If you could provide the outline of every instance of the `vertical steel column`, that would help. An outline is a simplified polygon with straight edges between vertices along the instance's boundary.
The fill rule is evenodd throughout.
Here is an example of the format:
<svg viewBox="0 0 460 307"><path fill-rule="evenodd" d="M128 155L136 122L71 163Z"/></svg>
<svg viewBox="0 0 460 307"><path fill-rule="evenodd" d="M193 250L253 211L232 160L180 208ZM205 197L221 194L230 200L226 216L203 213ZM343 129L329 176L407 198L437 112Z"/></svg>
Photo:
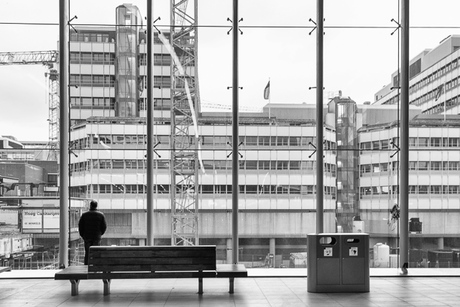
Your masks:
<svg viewBox="0 0 460 307"><path fill-rule="evenodd" d="M323 157L324 153L323 146L323 44L324 22L324 0L317 0L317 44L316 48L317 56L316 81L316 132L317 136L316 169L316 215L316 232L321 233L324 231L323 226L323 200L324 196L323 169Z"/></svg>
<svg viewBox="0 0 460 307"><path fill-rule="evenodd" d="M238 234L238 210L239 184L238 180L239 170L239 155L238 151L239 137L239 116L238 118L239 102L238 91L239 91L238 68L238 37L239 33L238 18L238 0L233 0L233 71L232 94L233 99L232 108L232 184L232 243L233 263L237 264L239 259L238 258L239 245Z"/></svg>
<svg viewBox="0 0 460 307"><path fill-rule="evenodd" d="M60 226L59 249L59 268L64 268L68 266L69 222L69 135L69 103L68 105L69 87L68 77L69 71L69 44L68 40L69 36L68 29L68 0L59 0L59 80L60 84L59 93L60 99L59 138L60 146L59 159L59 181L60 187L59 191L60 197Z"/></svg>
<svg viewBox="0 0 460 307"><path fill-rule="evenodd" d="M153 87L154 83L153 68L153 33L152 10L152 0L147 0L147 40L146 38L147 48L147 100L146 102L147 114L147 176L146 180L147 186L147 202L146 206L147 214L147 239L146 246L154 246L153 227L153 183L154 179L153 174L154 161L153 157L154 137L153 129L154 123Z"/></svg>
<svg viewBox="0 0 460 307"><path fill-rule="evenodd" d="M400 263L404 274L408 266L408 252L409 234L408 230L409 190L409 107L409 23L409 0L401 0L401 25L402 29L401 42L401 98L400 121L400 184L399 195L400 217Z"/></svg>

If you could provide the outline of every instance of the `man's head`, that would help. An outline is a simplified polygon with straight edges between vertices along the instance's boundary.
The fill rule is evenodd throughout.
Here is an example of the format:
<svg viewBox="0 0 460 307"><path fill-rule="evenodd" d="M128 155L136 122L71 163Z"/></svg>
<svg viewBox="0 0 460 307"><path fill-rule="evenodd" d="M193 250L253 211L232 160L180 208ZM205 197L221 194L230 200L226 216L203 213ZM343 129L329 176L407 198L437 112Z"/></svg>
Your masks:
<svg viewBox="0 0 460 307"><path fill-rule="evenodd" d="M90 202L90 209L96 209L98 205L97 201L93 200Z"/></svg>

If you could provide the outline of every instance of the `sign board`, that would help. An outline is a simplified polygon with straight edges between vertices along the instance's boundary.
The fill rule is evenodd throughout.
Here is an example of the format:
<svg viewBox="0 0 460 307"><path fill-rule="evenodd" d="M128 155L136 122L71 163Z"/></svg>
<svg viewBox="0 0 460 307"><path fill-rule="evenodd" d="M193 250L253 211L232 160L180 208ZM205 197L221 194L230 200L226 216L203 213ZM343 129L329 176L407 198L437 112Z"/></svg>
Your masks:
<svg viewBox="0 0 460 307"><path fill-rule="evenodd" d="M24 209L22 217L22 228L25 233L29 232L33 233L50 232L59 232L60 218L59 220L60 213L58 209Z"/></svg>
<svg viewBox="0 0 460 307"><path fill-rule="evenodd" d="M42 211L44 210L38 209L36 210L23 210L22 228L25 229L39 229L41 230L43 224L42 223Z"/></svg>

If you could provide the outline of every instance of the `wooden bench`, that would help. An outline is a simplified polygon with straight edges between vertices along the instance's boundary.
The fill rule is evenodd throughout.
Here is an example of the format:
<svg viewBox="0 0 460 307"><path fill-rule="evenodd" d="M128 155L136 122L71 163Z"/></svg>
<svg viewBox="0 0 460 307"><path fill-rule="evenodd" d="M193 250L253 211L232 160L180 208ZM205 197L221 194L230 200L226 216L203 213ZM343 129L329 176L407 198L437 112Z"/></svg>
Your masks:
<svg viewBox="0 0 460 307"><path fill-rule="evenodd" d="M198 278L198 293L203 294L203 278L229 278L229 293L234 293L234 277L247 277L247 270L243 264L216 264L216 246L201 245L199 246L94 246L90 248L89 266L71 266L55 274L55 280L71 280L71 296L78 296L78 287L80 280L95 279L102 279L103 283L104 295L110 295L110 284L112 279L168 278Z"/></svg>

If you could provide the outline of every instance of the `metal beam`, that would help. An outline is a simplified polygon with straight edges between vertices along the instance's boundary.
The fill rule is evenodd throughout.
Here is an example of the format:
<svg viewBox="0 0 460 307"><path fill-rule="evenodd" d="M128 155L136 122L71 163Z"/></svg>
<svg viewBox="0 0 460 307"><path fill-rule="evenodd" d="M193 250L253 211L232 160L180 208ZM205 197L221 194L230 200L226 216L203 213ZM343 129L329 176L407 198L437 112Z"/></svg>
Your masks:
<svg viewBox="0 0 460 307"><path fill-rule="evenodd" d="M233 28L232 32L233 38L233 68L232 91L233 102L232 117L232 262L237 265L238 261L239 242L238 235L238 210L239 206L238 202L239 196L239 184L238 180L239 168L239 154L238 150L239 140L239 98L238 93L239 89L238 66L238 41L239 29L238 22L239 24L238 9L238 0L233 0Z"/></svg>
<svg viewBox="0 0 460 307"><path fill-rule="evenodd" d="M323 226L323 198L324 194L323 171L323 163L324 165L323 156L324 151L323 148L323 44L324 22L324 0L317 0L317 35L316 54L317 58L316 77L316 134L317 134L316 171L316 232L321 233L324 231Z"/></svg>
<svg viewBox="0 0 460 307"><path fill-rule="evenodd" d="M59 268L64 268L68 266L69 222L69 154L69 97L69 81L69 47L68 4L68 0L59 0L59 44L60 60L59 64L60 100L60 119L59 117L60 126L59 130L60 140L59 167L60 175L59 179L60 187L59 191L60 195L60 226L59 249Z"/></svg>
<svg viewBox="0 0 460 307"><path fill-rule="evenodd" d="M154 164L154 135L153 131L154 119L153 88L154 84L153 65L153 25L152 14L153 0L146 0L147 2L147 46L147 101L146 105L147 111L147 186L147 202L146 206L147 212L147 239L146 246L154 246L153 219L153 197L154 193L153 189L154 185L153 184L154 178L153 174Z"/></svg>
<svg viewBox="0 0 460 307"><path fill-rule="evenodd" d="M400 217L400 261L402 272L406 275L408 266L409 240L408 218L409 202L409 116L409 30L409 0L401 0L401 26L402 30L401 41L401 98L400 121L400 184L399 195Z"/></svg>

